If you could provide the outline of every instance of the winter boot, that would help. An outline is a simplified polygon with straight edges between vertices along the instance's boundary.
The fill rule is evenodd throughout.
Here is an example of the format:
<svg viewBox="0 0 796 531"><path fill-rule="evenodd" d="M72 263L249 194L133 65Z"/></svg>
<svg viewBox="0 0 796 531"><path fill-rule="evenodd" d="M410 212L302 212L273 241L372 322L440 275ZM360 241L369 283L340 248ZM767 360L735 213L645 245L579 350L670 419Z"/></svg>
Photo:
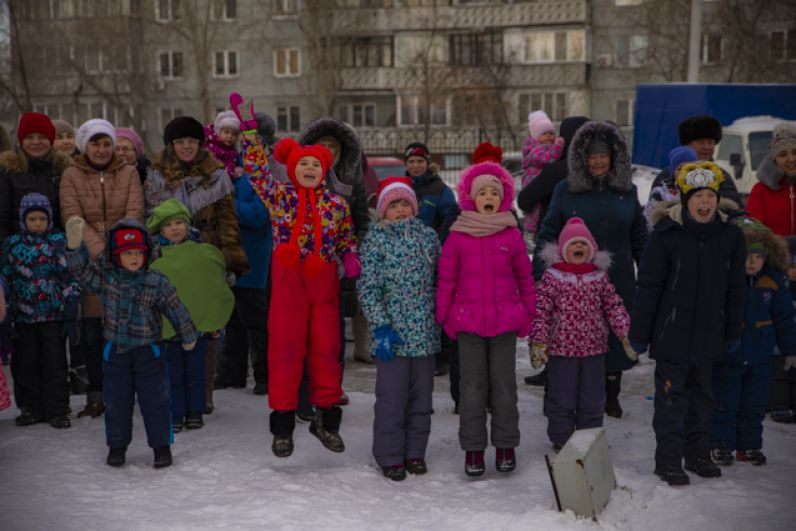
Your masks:
<svg viewBox="0 0 796 531"><path fill-rule="evenodd" d="M623 411L619 403L618 398L621 388L621 382L622 372L612 372L606 374L606 398L605 411L606 415L617 418L621 418L623 414Z"/></svg>
<svg viewBox="0 0 796 531"><path fill-rule="evenodd" d="M160 468L164 468L172 465L172 456L169 445L154 448L154 461L153 465L156 469Z"/></svg>
<svg viewBox="0 0 796 531"><path fill-rule="evenodd" d="M71 369L69 371L69 381L71 394L76 395L84 395L88 386L88 378L85 364Z"/></svg>
<svg viewBox="0 0 796 531"><path fill-rule="evenodd" d="M80 411L77 415L78 418L86 417L87 416L91 418L96 418L102 415L104 411L104 405L100 402L92 401L87 403L83 410Z"/></svg>
<svg viewBox="0 0 796 531"><path fill-rule="evenodd" d="M334 452L342 452L346 449L343 441L339 434L339 429L341 422L342 410L337 406L330 408L316 408L315 416L309 427L309 431L319 439L326 448Z"/></svg>
<svg viewBox="0 0 796 531"><path fill-rule="evenodd" d="M510 472L515 470L516 466L515 450L512 448L502 449L497 447L496 452L496 470L500 472Z"/></svg>
<svg viewBox="0 0 796 531"><path fill-rule="evenodd" d="M714 463L720 466L729 466L734 463L734 459L733 454L731 450L726 448L716 448L711 451L711 458Z"/></svg>
<svg viewBox="0 0 796 531"><path fill-rule="evenodd" d="M720 477L722 474L721 469L712 462L710 458L697 458L693 460L686 460L684 469L689 471L694 472L699 476L705 478L709 478Z"/></svg>
<svg viewBox="0 0 796 531"><path fill-rule="evenodd" d="M484 455L485 451L482 450L478 451L466 451L465 462L465 472L467 476L475 477L483 475L485 471Z"/></svg>
<svg viewBox="0 0 796 531"><path fill-rule="evenodd" d="M682 486L690 484L690 479L681 466L676 464L672 464L670 465L660 465L656 466L654 473L671 486Z"/></svg>
<svg viewBox="0 0 796 531"><path fill-rule="evenodd" d="M205 407L203 412L206 416L207 415L211 414L214 410L214 405L212 401L213 400L208 400L205 405Z"/></svg>
<svg viewBox="0 0 796 531"><path fill-rule="evenodd" d="M743 451L739 450L736 453L736 457L737 461L742 462L747 462L755 466L760 466L766 464L766 457L761 450L757 449Z"/></svg>
<svg viewBox="0 0 796 531"><path fill-rule="evenodd" d="M185 424L185 429L190 430L201 429L204 425L202 413L194 412L194 413L190 412L186 415Z"/></svg>
<svg viewBox="0 0 796 531"><path fill-rule="evenodd" d="M345 392L342 392L342 393L335 405L338 406L345 406L349 404L350 400L348 396Z"/></svg>
<svg viewBox="0 0 796 531"><path fill-rule="evenodd" d="M288 457L293 454L294 448L292 434L295 428L296 419L293 411L282 412L278 411L272 411L269 420L271 432L274 436L272 444L272 451L275 456L280 457Z"/></svg>
<svg viewBox="0 0 796 531"><path fill-rule="evenodd" d="M794 418L793 414L789 411L771 411L771 417L772 421L780 423L784 423L788 424L794 422Z"/></svg>
<svg viewBox="0 0 796 531"><path fill-rule="evenodd" d="M405 467L407 472L414 475L421 475L427 473L427 466L423 458L413 458L411 459L407 459Z"/></svg>
<svg viewBox="0 0 796 531"><path fill-rule="evenodd" d="M66 429L71 427L71 423L67 415L58 415L50 417L49 422L52 427L58 429Z"/></svg>
<svg viewBox="0 0 796 531"><path fill-rule="evenodd" d="M184 421L183 417L178 417L174 416L172 420L172 429L173 433L179 433L183 431L184 425Z"/></svg>
<svg viewBox="0 0 796 531"><path fill-rule="evenodd" d="M268 394L268 386L267 382L262 382L260 383L255 383L253 390L253 394L259 396L263 396Z"/></svg>
<svg viewBox="0 0 796 531"><path fill-rule="evenodd" d="M553 443L553 450L557 453L563 448L564 444L562 443Z"/></svg>
<svg viewBox="0 0 796 531"><path fill-rule="evenodd" d="M542 371L535 375L525 377L524 382L528 385L539 387L542 387L546 385L547 377L547 368L545 367Z"/></svg>
<svg viewBox="0 0 796 531"><path fill-rule="evenodd" d="M121 448L110 448L106 461L107 465L114 467L120 467L124 465L126 460L126 446Z"/></svg>
<svg viewBox="0 0 796 531"><path fill-rule="evenodd" d="M395 465L382 467L383 475L387 478L393 481L402 481L406 479L407 475L407 471L404 465L399 464Z"/></svg>
<svg viewBox="0 0 796 531"><path fill-rule="evenodd" d="M15 418L15 425L19 427L23 427L32 425L44 421L43 415L33 413L27 409L23 409L20 415Z"/></svg>

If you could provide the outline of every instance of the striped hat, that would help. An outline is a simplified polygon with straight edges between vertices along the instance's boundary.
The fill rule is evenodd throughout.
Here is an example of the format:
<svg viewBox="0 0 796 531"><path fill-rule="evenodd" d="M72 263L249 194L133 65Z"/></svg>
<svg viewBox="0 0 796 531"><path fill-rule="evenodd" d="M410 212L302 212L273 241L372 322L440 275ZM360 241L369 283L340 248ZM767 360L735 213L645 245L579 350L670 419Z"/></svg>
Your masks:
<svg viewBox="0 0 796 531"><path fill-rule="evenodd" d="M379 220L384 219L388 206L394 201L403 199L409 202L412 207L414 217L418 212L418 206L416 196L412 188L410 179L406 177L389 177L380 182L376 209Z"/></svg>

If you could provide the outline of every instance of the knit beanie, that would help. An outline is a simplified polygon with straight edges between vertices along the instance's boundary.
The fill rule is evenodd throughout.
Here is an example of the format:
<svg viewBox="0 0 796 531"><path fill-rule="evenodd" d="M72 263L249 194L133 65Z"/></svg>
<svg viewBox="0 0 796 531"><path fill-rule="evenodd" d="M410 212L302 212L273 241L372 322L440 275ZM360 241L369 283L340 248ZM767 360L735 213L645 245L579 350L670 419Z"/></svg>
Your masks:
<svg viewBox="0 0 796 531"><path fill-rule="evenodd" d="M52 120L55 130L55 135L56 137L61 134L66 133L72 134L74 137L76 134L76 130L73 125L66 121L61 119Z"/></svg>
<svg viewBox="0 0 796 531"><path fill-rule="evenodd" d="M86 152L86 147L90 140L96 136L103 135L110 137L114 147L116 143L116 135L115 130L112 124L106 120L102 119L91 119L82 124L77 131L76 140L79 148L81 152Z"/></svg>
<svg viewBox="0 0 796 531"><path fill-rule="evenodd" d="M139 229L131 227L117 229L114 233L111 240L112 254L114 261L117 266L121 266L120 255L123 251L137 250L142 250L148 257L149 249L149 244L145 233Z"/></svg>
<svg viewBox="0 0 796 531"><path fill-rule="evenodd" d="M132 129L128 128L116 128L115 130L117 138L125 138L131 141L134 147L136 154L136 158L139 159L143 157L144 153L144 145L143 141L139 135Z"/></svg>
<svg viewBox="0 0 796 531"><path fill-rule="evenodd" d="M678 146L670 151L668 155L668 167L671 174L674 178L677 169L680 165L689 162L696 162L698 158L695 151L690 146Z"/></svg>
<svg viewBox="0 0 796 531"><path fill-rule="evenodd" d="M546 113L542 110L530 112L528 116L529 129L531 137L538 139L543 134L548 132L555 134L555 129L552 122Z"/></svg>
<svg viewBox="0 0 796 531"><path fill-rule="evenodd" d="M387 209L391 203L397 200L405 200L409 202L412 208L413 217L418 214L418 206L416 196L412 188L410 179L406 177L388 177L379 183L378 198L376 208L379 220L384 219Z"/></svg>
<svg viewBox="0 0 796 531"><path fill-rule="evenodd" d="M48 219L48 231L53 229L53 217L51 204L48 198L42 194L33 192L25 195L20 201L19 212L19 220L22 233L28 233L25 220L27 216L30 212L38 211L45 213Z"/></svg>
<svg viewBox="0 0 796 531"><path fill-rule="evenodd" d="M230 111L219 112L214 122L214 130L215 134L219 134L222 129L226 128L231 129L237 132L240 130L240 121L237 117L234 112L230 110Z"/></svg>
<svg viewBox="0 0 796 531"><path fill-rule="evenodd" d="M298 162L302 157L309 156L314 157L320 161L322 166L322 183L328 170L331 166L333 158L331 152L325 147L319 144L311 145L301 145L293 139L285 138L275 145L274 155L277 161L282 163L286 166L289 178L296 187L300 187L295 175L295 169Z"/></svg>
<svg viewBox="0 0 796 531"><path fill-rule="evenodd" d="M769 156L773 160L776 156L776 155L785 150L796 148L796 123L792 122L786 122L776 126L772 133Z"/></svg>
<svg viewBox="0 0 796 531"><path fill-rule="evenodd" d="M721 141L722 137L722 127L719 121L714 117L707 115L699 115L686 118L679 124L678 129L679 137L681 145L686 145L695 140L706 138L714 139L717 143Z"/></svg>
<svg viewBox="0 0 796 531"><path fill-rule="evenodd" d="M183 138L193 138L199 141L200 145L204 143L205 137L204 128L201 123L192 117L182 116L173 119L165 126L163 139L166 146L170 144L175 140Z"/></svg>
<svg viewBox="0 0 796 531"><path fill-rule="evenodd" d="M409 157L414 156L418 156L424 158L427 162L431 162L431 155L426 145L420 142L415 142L408 144L404 151L404 160L406 161Z"/></svg>
<svg viewBox="0 0 796 531"><path fill-rule="evenodd" d="M54 142L56 134L54 125L49 117L44 114L36 112L27 112L22 115L18 126L17 137L20 145L22 144L25 137L30 134L35 133L39 133L48 138L51 144Z"/></svg>
<svg viewBox="0 0 796 531"><path fill-rule="evenodd" d="M257 135L263 139L263 143L267 145L271 145L275 143L276 124L272 117L263 112L255 112L254 117L257 124Z"/></svg>
<svg viewBox="0 0 796 531"><path fill-rule="evenodd" d="M492 144L488 142L483 142L476 147L472 154L472 163L477 164L481 162L494 162L500 164L502 161L502 149L498 146Z"/></svg>
<svg viewBox="0 0 796 531"><path fill-rule="evenodd" d="M724 175L720 168L713 162L705 161L703 162L686 163L679 166L676 176L676 184L681 193L681 200L683 205L686 205L689 198L698 191L704 189L708 189L719 195L720 184L724 181Z"/></svg>
<svg viewBox="0 0 796 531"><path fill-rule="evenodd" d="M596 241L583 220L578 217L573 217L568 220L561 232L559 236L559 253L564 261L566 258L566 249L569 244L578 241L584 242L588 245L590 252L587 262L592 262L597 252L598 246Z"/></svg>
<svg viewBox="0 0 796 531"><path fill-rule="evenodd" d="M470 190L470 196L474 201L479 191L486 187L491 186L497 190L502 201L504 194L503 186L497 176L489 174L478 175L473 181Z"/></svg>
<svg viewBox="0 0 796 531"><path fill-rule="evenodd" d="M191 217L190 212L186 206L175 198L169 198L153 209L151 215L147 221L146 227L150 234L155 234L159 233L162 226L171 221L177 219L182 219L190 228L191 222Z"/></svg>

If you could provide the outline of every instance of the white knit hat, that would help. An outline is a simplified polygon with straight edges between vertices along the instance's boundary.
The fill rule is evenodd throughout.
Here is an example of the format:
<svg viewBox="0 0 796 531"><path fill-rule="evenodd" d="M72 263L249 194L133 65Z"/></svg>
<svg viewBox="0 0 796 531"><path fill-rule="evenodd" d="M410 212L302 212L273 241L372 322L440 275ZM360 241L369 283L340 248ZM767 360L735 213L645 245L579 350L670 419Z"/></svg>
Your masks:
<svg viewBox="0 0 796 531"><path fill-rule="evenodd" d="M542 110L538 110L530 113L528 116L529 128L529 132L534 139L538 139L543 133L550 132L555 134L555 129L552 122L546 113Z"/></svg>
<svg viewBox="0 0 796 531"><path fill-rule="evenodd" d="M227 128L232 129L235 131L240 131L240 122L233 111L222 111L217 116L214 123L214 131L217 135L222 129Z"/></svg>
<svg viewBox="0 0 796 531"><path fill-rule="evenodd" d="M91 119L82 124L77 131L76 139L78 147L81 152L85 152L88 143L94 136L102 134L110 137L114 146L116 145L116 135L114 126L109 121L102 119Z"/></svg>

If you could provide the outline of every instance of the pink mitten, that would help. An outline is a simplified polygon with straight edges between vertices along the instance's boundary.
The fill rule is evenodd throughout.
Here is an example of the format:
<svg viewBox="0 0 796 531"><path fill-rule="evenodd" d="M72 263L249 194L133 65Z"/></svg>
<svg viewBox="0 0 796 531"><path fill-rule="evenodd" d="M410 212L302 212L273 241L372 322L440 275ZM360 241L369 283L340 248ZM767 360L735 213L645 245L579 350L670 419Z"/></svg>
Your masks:
<svg viewBox="0 0 796 531"><path fill-rule="evenodd" d="M357 255L355 252L349 252L343 259L344 273L345 277L350 279L354 279L359 277L361 273L361 265Z"/></svg>
<svg viewBox="0 0 796 531"><path fill-rule="evenodd" d="M559 136L555 139L554 144L559 147L564 147L565 143L566 142L564 138Z"/></svg>
<svg viewBox="0 0 796 531"><path fill-rule="evenodd" d="M254 117L254 108L253 101L250 102L250 108L249 110L251 119L247 120L244 120L238 108L244 101L241 95L236 92L234 92L229 95L230 106L236 115L240 122L240 129L244 134L257 132L257 123Z"/></svg>

